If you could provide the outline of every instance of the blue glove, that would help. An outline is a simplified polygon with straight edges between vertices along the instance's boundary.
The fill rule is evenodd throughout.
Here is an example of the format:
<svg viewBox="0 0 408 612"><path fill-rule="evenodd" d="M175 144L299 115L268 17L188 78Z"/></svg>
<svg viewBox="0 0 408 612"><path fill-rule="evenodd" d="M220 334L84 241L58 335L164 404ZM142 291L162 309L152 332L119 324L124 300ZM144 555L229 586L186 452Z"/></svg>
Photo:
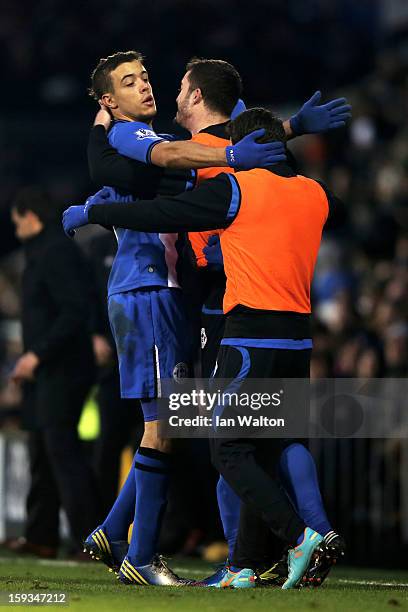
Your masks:
<svg viewBox="0 0 408 612"><path fill-rule="evenodd" d="M210 236L207 243L207 246L203 248L203 253L204 253L207 264L211 265L219 269L223 267L223 256L221 248L220 240L220 236L217 234Z"/></svg>
<svg viewBox="0 0 408 612"><path fill-rule="evenodd" d="M104 187L86 200L85 205L72 206L65 210L63 214L63 224L64 230L67 236L72 237L75 235L75 229L88 224L88 216L89 208L94 205L100 205L119 202L128 202L132 201L132 195L119 195L113 187Z"/></svg>
<svg viewBox="0 0 408 612"><path fill-rule="evenodd" d="M75 230L80 227L88 224L88 215L89 205L85 204L86 205L80 205L72 206L65 210L63 214L62 222L65 234L69 237L73 237L75 234Z"/></svg>
<svg viewBox="0 0 408 612"><path fill-rule="evenodd" d="M114 203L119 201L124 198L117 193L116 188L110 187L104 187L86 200L85 205L97 205L101 204ZM127 201L133 197L129 195L125 197L126 201Z"/></svg>
<svg viewBox="0 0 408 612"><path fill-rule="evenodd" d="M310 133L319 133L344 126L347 119L351 118L351 105L348 104L346 98L341 98L330 101L328 103L318 106L321 96L321 91L316 91L313 95L290 120L290 127L295 135L300 135Z"/></svg>
<svg viewBox="0 0 408 612"><path fill-rule="evenodd" d="M234 168L238 168L244 170L259 167L266 167L278 162L286 160L285 144L280 141L273 141L261 144L256 142L256 139L265 135L265 129L259 129L243 137L238 143L226 147L226 157L228 165Z"/></svg>
<svg viewBox="0 0 408 612"><path fill-rule="evenodd" d="M246 106L243 100L239 98L231 114L231 120L233 120L246 110Z"/></svg>

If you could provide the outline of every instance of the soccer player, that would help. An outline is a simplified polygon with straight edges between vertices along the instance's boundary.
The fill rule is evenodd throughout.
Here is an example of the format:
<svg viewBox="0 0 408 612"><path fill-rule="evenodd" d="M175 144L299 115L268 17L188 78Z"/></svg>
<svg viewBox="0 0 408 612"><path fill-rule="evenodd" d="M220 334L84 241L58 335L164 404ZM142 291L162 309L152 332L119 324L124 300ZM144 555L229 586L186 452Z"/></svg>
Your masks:
<svg viewBox="0 0 408 612"><path fill-rule="evenodd" d="M212 146L226 146L229 142L226 128L232 106L241 92L241 79L233 66L220 60L201 60L195 59L187 65L177 100L178 109L176 121L191 132L193 141ZM206 285L210 288L203 307L203 327L202 336L204 340L202 355L203 377L209 377L213 369L225 322L222 312L222 301L225 289L225 277L222 267L222 256L218 244L208 246L207 241L215 237L213 232L189 234ZM292 491L292 498L303 519L328 539L335 536L324 512L313 459L304 445L291 441L282 454L281 466L285 477L287 488ZM330 128L342 126L349 115L350 108L344 99L335 100L318 107L320 96L318 91L290 121L285 122L286 133L291 136L302 133L323 131ZM139 168L131 166L130 160L120 159L108 145L104 134L95 130L91 137L90 158L93 174L129 191L134 191L138 183ZM229 557L232 557L238 531L239 513L239 499L221 476L217 488L217 497L225 536L229 546ZM198 181L214 176L220 172L220 168L206 168L198 171ZM206 580L207 584L217 584L226 571L225 567ZM211 258L212 265L206 266L206 258Z"/></svg>
<svg viewBox="0 0 408 612"><path fill-rule="evenodd" d="M177 101L177 122L191 132L193 141L214 146L220 146L228 143L228 116L222 103L231 81L238 81L239 76L230 64L216 60L196 59L187 64ZM306 523L326 538L322 548L325 559L319 560L327 576L327 566L343 554L344 542L333 530L325 513L319 488L314 459L304 444L295 440L287 440L281 456L280 467L283 483L301 517ZM225 324L222 306L225 289L225 279L220 241L221 230L204 232L190 232L189 236L205 286L209 288L202 309L202 377L210 377L216 364L216 359ZM331 101L323 107L316 106L321 96L318 91L297 114L284 124L286 135L294 136L298 133L316 132L344 125L350 114L350 107L344 98ZM225 537L229 546L229 559L233 556L237 538L240 512L237 497L221 475L217 487L217 497ZM280 563L271 571L260 572L260 581L266 585L284 580L287 572L285 563ZM263 557L265 546L271 545L265 528L263 538L258 535L256 546L250 548L259 555L252 560L259 559L259 567L268 570ZM243 530L254 532L256 516L241 514L240 549L249 538L243 535ZM207 168L198 171L198 182L215 176L222 171L218 168ZM228 562L204 583L217 585L227 571ZM315 569L313 577L316 585L322 582L323 575Z"/></svg>
<svg viewBox="0 0 408 612"><path fill-rule="evenodd" d="M220 228L226 229L221 236L227 282L223 308L229 314L218 358L217 378L236 378L242 366L241 355L245 352L246 376L257 378L292 377L308 378L312 342L310 338L310 287L323 227L335 212L338 202L320 183L295 174L286 163L279 163L264 170L260 169L220 175L205 182L194 191L174 197L121 205L114 204L73 207L64 213L64 225L67 232L86 223L116 224L139 231L198 231ZM214 439L213 458L214 464L241 499L263 517L274 533L290 545L288 557L288 577L282 588L295 588L307 570L313 555L323 540L323 536L310 528L298 517L273 475L275 465L263 465L255 451L262 449L262 440L230 439ZM242 114L232 123L231 134L233 142L259 128L267 129L265 139L285 139L282 123L265 109L253 109ZM251 587L254 583L254 570L234 564L235 558L220 586L244 583Z"/></svg>
<svg viewBox="0 0 408 612"><path fill-rule="evenodd" d="M96 556L102 557L111 568L117 570L121 581L127 583L162 585L179 585L188 583L176 576L156 554L157 540L166 503L169 478L170 441L160 437L157 428L157 398L160 394L160 379L187 376L189 357L189 339L185 331L187 325L177 273L178 233L135 232L115 226L118 248L108 283L108 313L118 352L121 397L140 399L145 423L144 435L134 459L131 472L119 497L103 524L95 529L85 541L85 548ZM148 76L139 53L132 51L113 55L100 61L92 75L92 91L116 119L109 135L110 144L123 154L158 166L176 168L198 168L217 165L224 167L242 165L246 167L263 166L285 158L283 143L257 144L253 135L236 146L210 147L191 142L171 142L168 137L159 136L152 129L151 122L156 113L156 106ZM176 182L176 192L193 187L194 173L190 170ZM135 520L130 544L125 558L127 530L133 514ZM115 194L124 202L131 200L130 194Z"/></svg>

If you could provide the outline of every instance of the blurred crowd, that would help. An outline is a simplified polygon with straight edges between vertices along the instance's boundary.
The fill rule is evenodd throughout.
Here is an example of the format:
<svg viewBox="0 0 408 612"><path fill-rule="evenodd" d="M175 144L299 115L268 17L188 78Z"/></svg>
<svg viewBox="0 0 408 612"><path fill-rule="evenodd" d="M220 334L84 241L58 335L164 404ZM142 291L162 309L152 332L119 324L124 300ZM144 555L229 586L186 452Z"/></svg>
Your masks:
<svg viewBox="0 0 408 612"><path fill-rule="evenodd" d="M312 176L321 176L335 193L347 203L349 221L347 229L337 236L326 236L320 254L314 282L315 321L314 352L312 371L313 376L360 377L405 377L408 371L408 125L405 119L408 106L408 57L389 51L379 56L376 70L362 82L362 86L350 90L354 116L348 133L339 134L329 140L305 139L300 152L303 172Z"/></svg>
<svg viewBox="0 0 408 612"><path fill-rule="evenodd" d="M173 102L178 85L174 78L192 55L223 58L239 66L246 78L247 91L256 91L260 100L268 101L272 80L276 102L281 104L286 99L304 95L317 83L325 89L354 80L370 68L374 49L381 35L381 22L379 18L381 0L361 0L357 3L347 0L286 0L255 0L249 3L244 0L202 0L198 3L191 0L158 0L148 3L119 0L113 5L106 1L89 0L86 4L86 11L82 10L83 3L77 0L67 3L60 0L41 0L35 3L17 3L5 0L0 9L0 43L4 60L4 79L13 80L13 104L24 108L29 94L31 107L71 105L81 100L97 58L105 56L113 51L134 48L144 53L157 82L161 84L159 103L165 105Z"/></svg>

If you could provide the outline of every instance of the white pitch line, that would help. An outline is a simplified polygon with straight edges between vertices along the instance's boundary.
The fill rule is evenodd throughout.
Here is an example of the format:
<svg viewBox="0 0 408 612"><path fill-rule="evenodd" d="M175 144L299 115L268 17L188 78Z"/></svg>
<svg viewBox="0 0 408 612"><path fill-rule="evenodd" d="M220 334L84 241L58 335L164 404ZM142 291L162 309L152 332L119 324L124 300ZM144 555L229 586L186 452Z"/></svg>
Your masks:
<svg viewBox="0 0 408 612"><path fill-rule="evenodd" d="M353 585L364 586L392 587L404 587L408 588L408 583L384 582L365 580L339 579L333 576L327 580L332 584L336 582ZM184 567L175 567L174 571L181 574L186 573L198 576L203 575L203 572L198 570L190 570Z"/></svg>
<svg viewBox="0 0 408 612"><path fill-rule="evenodd" d="M201 576L203 577L203 571L201 570L191 570L184 567L176 567L172 568L174 572L179 573L187 573L192 575Z"/></svg>
<svg viewBox="0 0 408 612"><path fill-rule="evenodd" d="M385 582L373 581L362 580L342 579L332 578L332 580L338 582L347 584L351 584L365 586L391 587L403 587L408 588L408 583Z"/></svg>
<svg viewBox="0 0 408 612"><path fill-rule="evenodd" d="M403 587L408 588L408 583L384 582L365 580L340 579L333 576L327 580L332 584L332 585L337 582L353 585L364 586L389 587ZM186 568L180 567L175 567L174 571L181 574L186 573L198 576L203 575L203 572L198 570L191 570Z"/></svg>
<svg viewBox="0 0 408 612"><path fill-rule="evenodd" d="M39 559L38 562L39 565L47 566L78 567L83 567L84 566L84 562L80 562L71 560L51 560Z"/></svg>
<svg viewBox="0 0 408 612"><path fill-rule="evenodd" d="M23 558L19 557L15 558L9 557L0 557L0 563L10 563L10 565L16 563L20 564L25 563L29 560L34 561L40 565L52 567L54 566L65 567L84 567L85 563L72 560L58 560L36 559L32 557ZM175 567L174 570L176 572L185 573L203 577L201 576L205 575L205 570L192 570L188 568L184 567ZM97 564L101 567L103 567L102 563ZM96 566L96 563L92 565Z"/></svg>
<svg viewBox="0 0 408 612"><path fill-rule="evenodd" d="M36 559L32 557L21 558L21 557L16 558L10 557L0 557L0 563L9 563L11 567L14 563L22 564L28 561L34 561L40 565L46 566L77 567L84 566L85 563L71 560L56 560Z"/></svg>

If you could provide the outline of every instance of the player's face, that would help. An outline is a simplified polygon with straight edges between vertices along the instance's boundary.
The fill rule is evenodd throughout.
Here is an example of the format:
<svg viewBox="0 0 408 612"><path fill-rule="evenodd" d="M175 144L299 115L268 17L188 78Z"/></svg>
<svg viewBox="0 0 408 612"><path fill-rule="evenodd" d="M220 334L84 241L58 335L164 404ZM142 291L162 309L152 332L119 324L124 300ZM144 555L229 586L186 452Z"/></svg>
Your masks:
<svg viewBox="0 0 408 612"><path fill-rule="evenodd" d="M104 102L111 110L114 116L118 118L127 118L133 120L138 120L146 122L150 122L157 113L156 104L153 96L152 89L147 72L143 65L140 61L135 60L120 65L111 73L111 77L113 86L113 94L106 94L102 98Z"/></svg>
<svg viewBox="0 0 408 612"><path fill-rule="evenodd" d="M15 227L15 234L19 240L23 241L35 235L38 231L36 228L35 220L38 219L31 211L26 211L25 214L20 215L14 207L11 212L11 218L13 223Z"/></svg>
<svg viewBox="0 0 408 612"><path fill-rule="evenodd" d="M182 79L178 96L176 100L177 106L176 122L180 125L188 129L189 124L189 120L191 116L193 107L193 103L192 99L193 95L191 88L189 77L189 72L187 72Z"/></svg>

